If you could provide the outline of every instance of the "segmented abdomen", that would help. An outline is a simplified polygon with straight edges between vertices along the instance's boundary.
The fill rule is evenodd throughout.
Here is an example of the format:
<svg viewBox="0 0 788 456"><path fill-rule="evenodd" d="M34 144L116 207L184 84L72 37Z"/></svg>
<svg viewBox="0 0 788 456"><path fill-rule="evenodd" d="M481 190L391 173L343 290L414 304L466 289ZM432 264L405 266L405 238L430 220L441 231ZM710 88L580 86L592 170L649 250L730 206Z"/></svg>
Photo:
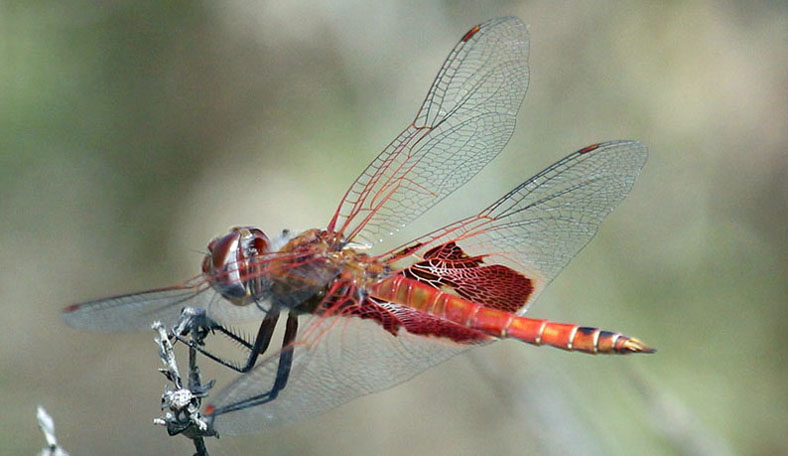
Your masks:
<svg viewBox="0 0 788 456"><path fill-rule="evenodd" d="M513 338L535 345L548 345L566 350L595 354L600 353L606 354L644 352L655 351L635 338L631 338L619 333L571 324L559 323L522 317L510 312L486 307L442 291L420 282L403 276L394 276L377 283L372 290L372 295L376 298L408 307L499 338Z"/></svg>

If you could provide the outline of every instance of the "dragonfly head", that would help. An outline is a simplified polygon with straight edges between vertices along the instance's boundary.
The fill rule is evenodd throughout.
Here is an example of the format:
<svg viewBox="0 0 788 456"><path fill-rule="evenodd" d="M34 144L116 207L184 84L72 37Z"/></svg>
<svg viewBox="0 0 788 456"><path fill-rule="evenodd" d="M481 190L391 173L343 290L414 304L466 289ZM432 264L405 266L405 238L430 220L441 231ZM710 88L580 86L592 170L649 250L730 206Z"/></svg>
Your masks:
<svg viewBox="0 0 788 456"><path fill-rule="evenodd" d="M263 231L254 227L235 227L227 234L213 239L208 245L208 252L203 261L202 270L212 285L224 298L237 305L245 305L250 303L263 293L265 279L262 275L262 267L258 258L268 252L270 248L270 241Z"/></svg>

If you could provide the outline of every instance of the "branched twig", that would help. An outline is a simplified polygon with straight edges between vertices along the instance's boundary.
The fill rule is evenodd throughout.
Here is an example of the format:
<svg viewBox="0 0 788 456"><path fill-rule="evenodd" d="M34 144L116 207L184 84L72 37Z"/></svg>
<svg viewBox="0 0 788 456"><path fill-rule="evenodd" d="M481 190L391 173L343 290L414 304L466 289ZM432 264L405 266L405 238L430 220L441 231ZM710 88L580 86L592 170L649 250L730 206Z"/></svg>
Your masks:
<svg viewBox="0 0 788 456"><path fill-rule="evenodd" d="M213 380L205 385L201 384L199 368L196 361L196 350L189 346L189 373L187 386L185 386L179 372L173 347L173 341L177 341L177 336L191 335L193 343L200 344L207 333L199 323L204 316L199 309L185 308L182 313L178 323L173 328L168 330L159 322L154 323L153 328L160 334L155 339L159 347L159 353L165 368L158 369L174 386L174 390L167 386L162 396L161 407L168 410L162 416L153 420L155 424L166 426L169 435L182 434L192 440L197 451L194 456L209 456L203 437L219 437L200 412L201 400L207 396L207 391L214 385Z"/></svg>

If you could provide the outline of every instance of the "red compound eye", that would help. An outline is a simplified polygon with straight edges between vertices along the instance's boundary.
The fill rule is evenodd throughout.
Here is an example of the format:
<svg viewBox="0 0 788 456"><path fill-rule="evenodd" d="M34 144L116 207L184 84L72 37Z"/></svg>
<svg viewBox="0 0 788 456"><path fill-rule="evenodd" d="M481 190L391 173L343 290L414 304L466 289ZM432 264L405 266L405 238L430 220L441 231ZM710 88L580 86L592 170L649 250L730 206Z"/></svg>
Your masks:
<svg viewBox="0 0 788 456"><path fill-rule="evenodd" d="M225 267L228 263L236 261L236 252L239 244L240 234L236 232L232 232L227 235L212 242L213 246L208 248L211 250L213 263L214 268L219 269Z"/></svg>
<svg viewBox="0 0 788 456"><path fill-rule="evenodd" d="M242 241L241 241L246 249L244 250L249 250L253 249L255 254L261 254L266 253L269 249L269 239L261 229L254 227L247 227L243 229L245 232Z"/></svg>
<svg viewBox="0 0 788 456"><path fill-rule="evenodd" d="M209 243L207 247L207 248L209 252L213 252L214 249L216 244L220 238L218 237L216 238L215 238L211 241Z"/></svg>

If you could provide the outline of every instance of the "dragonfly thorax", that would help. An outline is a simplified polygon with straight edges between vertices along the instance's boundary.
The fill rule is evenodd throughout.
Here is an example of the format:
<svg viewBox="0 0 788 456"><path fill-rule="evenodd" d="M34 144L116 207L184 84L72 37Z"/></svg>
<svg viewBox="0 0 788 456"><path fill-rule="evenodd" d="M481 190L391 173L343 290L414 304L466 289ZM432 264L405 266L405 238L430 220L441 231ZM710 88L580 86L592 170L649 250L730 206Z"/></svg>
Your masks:
<svg viewBox="0 0 788 456"><path fill-rule="evenodd" d="M202 271L207 277L211 285L226 299L236 305L246 305L255 300L265 288L258 257L269 252L270 246L270 240L263 231L255 227L234 227L228 234L216 238L208 244L208 252L203 260Z"/></svg>

